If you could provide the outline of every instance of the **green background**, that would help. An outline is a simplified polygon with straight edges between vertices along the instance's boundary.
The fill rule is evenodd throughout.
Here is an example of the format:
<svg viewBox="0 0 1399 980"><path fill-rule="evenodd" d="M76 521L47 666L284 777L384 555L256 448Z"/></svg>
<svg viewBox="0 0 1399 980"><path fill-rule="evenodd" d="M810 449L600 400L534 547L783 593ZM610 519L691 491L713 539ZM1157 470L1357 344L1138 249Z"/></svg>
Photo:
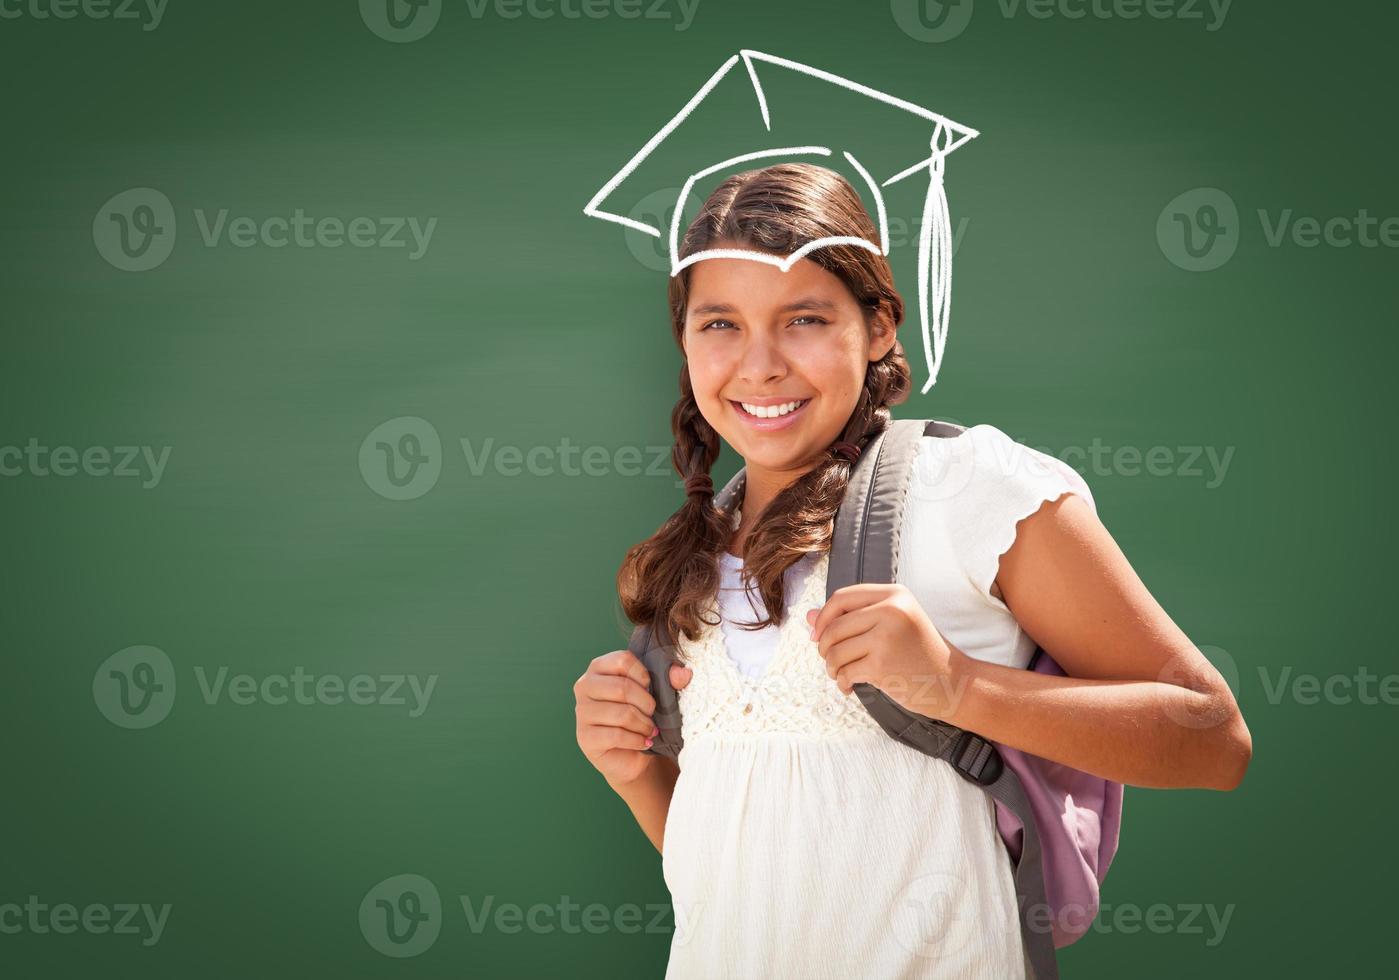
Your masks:
<svg viewBox="0 0 1399 980"><path fill-rule="evenodd" d="M1395 217L1393 14L1380 6L1237 0L1217 31L1204 20L1037 17L982 0L961 36L933 43L901 31L888 3L700 1L689 27L663 18L511 17L451 1L425 38L393 44L371 33L354 2L170 2L156 30L128 20L0 18L0 280L3 320L0 446L171 446L162 480L24 473L0 478L4 536L0 902L171 904L166 933L150 948L128 935L0 933L0 973L16 977L261 977L661 976L669 931L471 930L458 903L664 905L660 858L575 745L571 684L592 657L626 645L614 578L623 554L682 503L675 476L648 465L668 445L679 361L665 313L665 276L634 255L621 228L582 215L591 196L729 55L747 46L821 67L924 104L982 131L947 164L952 217L966 220L957 256L951 329L940 383L895 414L988 423L1049 452L1090 445L1235 449L1225 480L1085 470L1102 518L1157 599L1195 642L1235 669L1256 758L1237 792L1128 790L1123 843L1103 895L1109 906L1234 905L1226 936L1108 928L1060 955L1067 977L1366 974L1390 935L1392 856L1379 836L1396 798L1387 780L1396 705L1271 703L1257 670L1326 676L1391 671L1388 487L1396 289L1395 248L1269 246L1257 214ZM385 248L205 247L192 213L437 218L426 255ZM193 671L287 675L299 666L311 674L438 674L429 707L205 703ZM407 872L429 877L447 906L438 942L413 959L382 957L359 931L356 910L375 882ZM179 682L170 717L141 731L115 727L94 704L93 675L111 653L145 643L168 653ZM1167 260L1154 229L1168 201L1195 187L1221 188L1238 205L1238 252L1219 269L1188 273ZM94 246L93 219L116 193L154 187L171 199L179 229L169 260L148 272L119 271ZM362 475L357 454L371 429L403 415L427 419L442 437L441 478L417 500L387 500ZM481 446L638 448L652 475L472 472L459 440ZM785 118L894 163L918 137L833 99L805 98ZM684 154L728 155L754 107L734 98ZM923 358L913 315L902 331L921 388ZM891 257L911 307L913 249ZM678 184L685 174L659 170L641 192Z"/></svg>

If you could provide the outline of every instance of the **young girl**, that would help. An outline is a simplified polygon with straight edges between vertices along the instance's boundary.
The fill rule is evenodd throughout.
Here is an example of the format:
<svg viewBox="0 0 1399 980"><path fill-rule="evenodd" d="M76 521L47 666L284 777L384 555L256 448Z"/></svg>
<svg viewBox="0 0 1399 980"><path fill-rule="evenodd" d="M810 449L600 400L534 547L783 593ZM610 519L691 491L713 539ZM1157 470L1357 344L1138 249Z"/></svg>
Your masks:
<svg viewBox="0 0 1399 980"><path fill-rule="evenodd" d="M788 270L742 258L706 257L670 279L671 323L684 360L673 418L674 459L686 479L687 501L654 535L629 551L617 579L623 608L635 624L667 620L683 665L670 668L683 716L680 763L649 753L655 707L645 667L626 649L598 656L575 684L578 743L659 850L677 921L667 973L669 980L963 977L1003 980L1026 976L1010 860L998 835L992 800L946 765L890 738L863 709L852 685L870 682L911 710L1081 770L1136 786L1234 788L1251 757L1251 738L1226 683L1147 591L1092 509L1088 488L1073 469L981 423L952 438L923 437L910 488L896 585L859 584L824 597L829 541L853 463L911 390L911 373L895 333L904 312L885 257L857 245L816 248ZM715 190L683 238L681 257L717 247L784 256L817 237L877 235L856 191L838 173L810 164L782 164L733 176ZM716 509L710 472L723 439L742 456L747 473L741 502L728 513ZM1037 640L1070 676L1058 677L1024 670Z"/></svg>

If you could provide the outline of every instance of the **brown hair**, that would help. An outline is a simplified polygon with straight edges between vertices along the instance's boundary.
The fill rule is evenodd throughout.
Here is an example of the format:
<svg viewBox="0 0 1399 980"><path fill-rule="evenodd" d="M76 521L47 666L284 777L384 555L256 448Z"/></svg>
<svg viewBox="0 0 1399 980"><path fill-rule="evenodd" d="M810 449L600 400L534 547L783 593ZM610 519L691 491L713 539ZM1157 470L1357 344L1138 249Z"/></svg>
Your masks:
<svg viewBox="0 0 1399 980"><path fill-rule="evenodd" d="M699 636L702 610L714 598L719 580L717 557L730 540L732 514L713 507L714 489L706 478L720 451L720 437L702 415L694 397L686 359L679 375L680 398L672 411L673 465L689 486L685 503L651 537L628 550L616 580L623 611L634 624L653 624L662 618L670 638ZM730 243L783 256L820 237L851 236L877 241L879 235L853 186L837 172L808 163L785 163L730 176L712 192L681 241L678 258ZM763 512L746 542L743 578L756 584L769 616L751 629L782 622L785 617L784 572L805 554L828 550L836 512L843 498L853 463L829 452L817 466L783 489ZM894 330L903 319L903 305L885 257L859 246L841 244L816 248L806 257L841 279L864 309L870 329L880 317ZM861 395L837 441L851 441L862 449L891 422L890 406L906 400L912 376L898 339L883 358L868 365ZM691 265L668 280L672 331L682 354Z"/></svg>

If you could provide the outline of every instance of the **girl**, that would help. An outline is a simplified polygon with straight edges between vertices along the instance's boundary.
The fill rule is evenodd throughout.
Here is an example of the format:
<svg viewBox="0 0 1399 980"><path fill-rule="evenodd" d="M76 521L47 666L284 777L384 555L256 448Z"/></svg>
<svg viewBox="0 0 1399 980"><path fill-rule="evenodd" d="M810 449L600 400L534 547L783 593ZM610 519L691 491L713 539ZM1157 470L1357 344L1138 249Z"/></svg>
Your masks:
<svg viewBox="0 0 1399 980"><path fill-rule="evenodd" d="M667 979L1025 977L1010 861L996 830L993 802L949 767L888 737L864 710L852 685L869 682L912 710L1075 768L1136 786L1233 789L1251 757L1251 737L1224 680L1153 599L1092 509L1087 487L1073 469L981 423L952 438L922 438L909 494L897 584L849 586L824 601L829 540L854 460L909 393L912 377L896 334L904 310L885 257L858 246L836 244L811 251L788 270L741 258L706 258L669 279L672 328L684 359L673 417L674 459L686 481L687 501L652 537L629 550L617 579L623 609L635 624L667 618L682 664L670 668L683 716L681 764L644 752L656 731L647 672L627 649L598 656L574 685L579 748L622 798L659 851L676 915ZM841 175L819 166L793 163L735 175L717 187L685 234L680 255L724 247L784 256L817 237L877 235L857 193ZM723 439L743 457L747 477L741 502L727 514L714 506L710 474ZM1037 640L1070 677L1024 670Z"/></svg>

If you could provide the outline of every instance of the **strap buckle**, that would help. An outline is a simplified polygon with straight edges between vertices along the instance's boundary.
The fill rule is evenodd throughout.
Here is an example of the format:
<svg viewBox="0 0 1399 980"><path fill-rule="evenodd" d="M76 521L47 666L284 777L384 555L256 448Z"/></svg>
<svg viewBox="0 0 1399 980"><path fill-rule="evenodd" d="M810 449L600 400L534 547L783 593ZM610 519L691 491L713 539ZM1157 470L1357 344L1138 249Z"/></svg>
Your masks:
<svg viewBox="0 0 1399 980"><path fill-rule="evenodd" d="M993 743L970 731L963 731L948 755L948 760L960 775L972 782L984 787L992 784L999 778L1004 768L1003 760Z"/></svg>

